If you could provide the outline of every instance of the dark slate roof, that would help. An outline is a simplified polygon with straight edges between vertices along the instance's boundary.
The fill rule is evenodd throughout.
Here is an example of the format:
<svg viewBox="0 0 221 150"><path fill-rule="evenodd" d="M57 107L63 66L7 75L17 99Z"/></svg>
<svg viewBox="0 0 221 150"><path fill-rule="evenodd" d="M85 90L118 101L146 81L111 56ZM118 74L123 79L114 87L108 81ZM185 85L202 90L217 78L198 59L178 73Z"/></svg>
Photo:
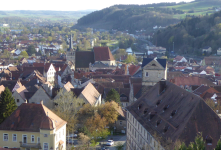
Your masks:
<svg viewBox="0 0 221 150"><path fill-rule="evenodd" d="M157 141L158 139L163 147L169 146L167 144L171 143L170 149L174 149L173 148L175 141L179 139L179 140L187 145L191 142L193 142L197 134L201 132L204 139L208 136L212 136L212 145L206 145L206 149L212 149L216 146L217 142L220 138L221 132L221 121L218 115L205 103L203 99L198 96L183 89L168 81L165 81L166 85L163 91L159 94L160 83L158 83L141 97L131 105L126 108L146 130L152 135L156 135ZM159 120L160 124L156 125ZM210 121L204 121L208 119ZM169 141L166 139L170 139Z"/></svg>
<svg viewBox="0 0 221 150"><path fill-rule="evenodd" d="M1 81L0 84L1 85L5 86L3 87L8 87L11 92L17 83L17 80L8 80L6 81Z"/></svg>
<svg viewBox="0 0 221 150"><path fill-rule="evenodd" d="M142 78L142 70L139 70L138 72L133 75L133 77L137 77Z"/></svg>
<svg viewBox="0 0 221 150"><path fill-rule="evenodd" d="M193 93L200 96L202 94L210 88L211 87L207 86L201 85L200 87L193 91Z"/></svg>
<svg viewBox="0 0 221 150"><path fill-rule="evenodd" d="M84 89L85 88L79 88L81 89L77 88L73 88L75 89L71 89L71 90L76 97L78 97Z"/></svg>
<svg viewBox="0 0 221 150"><path fill-rule="evenodd" d="M137 85L138 87L139 88L140 88L138 92L137 91L136 95L133 96L137 99L138 99L148 91L154 86L149 86L139 85L141 86ZM138 89L133 89L136 90Z"/></svg>
<svg viewBox="0 0 221 150"><path fill-rule="evenodd" d="M36 93L34 92L24 92L25 97L29 103L29 99Z"/></svg>
<svg viewBox="0 0 221 150"><path fill-rule="evenodd" d="M143 58L142 67L144 67L145 66L153 60L155 59L149 58ZM162 65L163 68L166 68L166 59L156 59L157 62Z"/></svg>
<svg viewBox="0 0 221 150"><path fill-rule="evenodd" d="M76 70L78 68L89 68L89 64L92 63L92 64L95 62L94 57L94 52L88 51L77 51L76 54L75 62L76 62L75 66Z"/></svg>

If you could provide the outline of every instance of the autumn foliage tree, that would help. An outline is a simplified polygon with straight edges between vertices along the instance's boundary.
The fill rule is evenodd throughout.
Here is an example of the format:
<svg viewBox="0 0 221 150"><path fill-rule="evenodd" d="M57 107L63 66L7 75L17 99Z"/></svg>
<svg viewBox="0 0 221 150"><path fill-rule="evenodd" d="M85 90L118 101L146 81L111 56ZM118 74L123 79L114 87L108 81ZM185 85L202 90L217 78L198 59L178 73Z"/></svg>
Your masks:
<svg viewBox="0 0 221 150"><path fill-rule="evenodd" d="M118 108L119 110L118 106L119 107L117 103L113 101L111 102L107 102L103 105L99 107L98 108L98 112L102 117L106 118L107 122L109 125L115 123L115 122L118 118L119 114L117 111Z"/></svg>
<svg viewBox="0 0 221 150"><path fill-rule="evenodd" d="M81 132L85 132L83 133L91 137L93 137L94 142L97 142L99 139L99 137L105 138L106 136L110 134L110 132L108 128L106 128L110 126L116 121L117 121L119 114L117 110L120 108L117 103L112 101L113 102L107 102L104 104L100 106L91 106L90 104L86 104L80 109L78 115L79 113L78 119L80 123L86 125L82 128Z"/></svg>
<svg viewBox="0 0 221 150"><path fill-rule="evenodd" d="M62 89L58 92L59 98L57 98L53 101L55 102L57 106L53 109L54 113L56 114L64 120L68 122L67 125L67 129L71 132L73 132L75 130L75 126L78 121L77 118L78 112L80 108L79 109L79 105L83 104L83 100L81 99L76 98L74 94L71 92L63 91Z"/></svg>
<svg viewBox="0 0 221 150"><path fill-rule="evenodd" d="M90 136L94 138L92 139L96 142L95 143L99 140L99 137L105 138L109 135L109 131L108 128L104 128L107 126L107 122L106 118L102 117L97 113L95 113L95 115L90 118L88 118L86 122L86 126L89 131Z"/></svg>

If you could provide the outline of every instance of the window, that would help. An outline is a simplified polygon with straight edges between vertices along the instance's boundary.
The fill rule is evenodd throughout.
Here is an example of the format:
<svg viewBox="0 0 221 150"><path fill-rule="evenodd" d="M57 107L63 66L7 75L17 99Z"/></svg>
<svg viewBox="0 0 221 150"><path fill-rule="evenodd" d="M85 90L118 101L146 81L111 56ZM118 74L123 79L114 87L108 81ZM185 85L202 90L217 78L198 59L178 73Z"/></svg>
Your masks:
<svg viewBox="0 0 221 150"><path fill-rule="evenodd" d="M17 141L17 134L12 134L12 141L15 142Z"/></svg>
<svg viewBox="0 0 221 150"><path fill-rule="evenodd" d="M37 140L38 143L40 143L40 137L38 137Z"/></svg>
<svg viewBox="0 0 221 150"><path fill-rule="evenodd" d="M213 140L211 136L206 136L206 144L208 145L212 145L212 140Z"/></svg>
<svg viewBox="0 0 221 150"><path fill-rule="evenodd" d="M22 137L23 140L22 141L23 143L27 143L27 135L22 135L23 139Z"/></svg>
<svg viewBox="0 0 221 150"><path fill-rule="evenodd" d="M48 137L48 135L46 134L44 134L44 137Z"/></svg>
<svg viewBox="0 0 221 150"><path fill-rule="evenodd" d="M31 142L34 143L35 142L35 138L33 134L31 137Z"/></svg>
<svg viewBox="0 0 221 150"><path fill-rule="evenodd" d="M146 77L148 77L148 72L146 72Z"/></svg>
<svg viewBox="0 0 221 150"><path fill-rule="evenodd" d="M6 146L2 147L5 148L9 148Z"/></svg>
<svg viewBox="0 0 221 150"><path fill-rule="evenodd" d="M19 101L19 99L17 99L17 104Z"/></svg>
<svg viewBox="0 0 221 150"><path fill-rule="evenodd" d="M161 73L158 73L158 78L162 77L161 76Z"/></svg>
<svg viewBox="0 0 221 150"><path fill-rule="evenodd" d="M8 134L3 134L3 141L8 141Z"/></svg>
<svg viewBox="0 0 221 150"><path fill-rule="evenodd" d="M48 150L48 146L49 148L48 144L49 143L44 143L44 150Z"/></svg>
<svg viewBox="0 0 221 150"><path fill-rule="evenodd" d="M120 121L120 125L122 125L122 121Z"/></svg>

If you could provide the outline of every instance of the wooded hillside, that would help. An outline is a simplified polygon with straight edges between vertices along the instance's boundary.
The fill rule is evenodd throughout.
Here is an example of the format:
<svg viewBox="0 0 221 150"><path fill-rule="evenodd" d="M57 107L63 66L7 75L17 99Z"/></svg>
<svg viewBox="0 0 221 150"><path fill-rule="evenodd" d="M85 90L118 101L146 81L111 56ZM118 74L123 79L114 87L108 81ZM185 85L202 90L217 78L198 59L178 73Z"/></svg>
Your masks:
<svg viewBox="0 0 221 150"><path fill-rule="evenodd" d="M200 55L202 54L201 50L205 47L211 47L212 49L212 53L214 53L215 54L217 49L221 46L221 11L217 12L217 13L202 17L199 17L187 18L176 25L172 26L169 26L168 28L160 30L155 34L154 39L154 44L165 47L169 50L173 50L173 43L174 41L174 46L175 52L183 53L186 54L190 54L192 53Z"/></svg>
<svg viewBox="0 0 221 150"><path fill-rule="evenodd" d="M159 7L172 6L177 4L175 3L159 3L161 4L141 5L117 5L98 11L96 11L79 19L77 25L79 26L83 26L99 28L108 29L128 30L132 33L136 30L140 29L144 29L153 28L153 26L165 26L172 23L176 23L179 22L179 19L175 19L172 15L177 14L184 14L184 12L183 11L172 8L161 8Z"/></svg>

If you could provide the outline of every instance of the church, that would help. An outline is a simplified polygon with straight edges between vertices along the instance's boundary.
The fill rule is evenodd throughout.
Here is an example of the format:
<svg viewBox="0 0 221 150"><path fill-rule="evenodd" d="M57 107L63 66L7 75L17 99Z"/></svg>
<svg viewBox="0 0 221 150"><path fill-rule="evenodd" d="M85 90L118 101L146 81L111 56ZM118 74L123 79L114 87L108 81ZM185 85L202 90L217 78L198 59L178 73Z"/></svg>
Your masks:
<svg viewBox="0 0 221 150"><path fill-rule="evenodd" d="M116 67L116 62L109 48L110 47L94 47L92 51L77 51L73 49L72 39L72 35L71 35L69 44L69 48L66 53L66 60L68 65L69 63L69 66L73 66L72 69L77 70L75 71L80 70L88 72L94 68L106 69Z"/></svg>

